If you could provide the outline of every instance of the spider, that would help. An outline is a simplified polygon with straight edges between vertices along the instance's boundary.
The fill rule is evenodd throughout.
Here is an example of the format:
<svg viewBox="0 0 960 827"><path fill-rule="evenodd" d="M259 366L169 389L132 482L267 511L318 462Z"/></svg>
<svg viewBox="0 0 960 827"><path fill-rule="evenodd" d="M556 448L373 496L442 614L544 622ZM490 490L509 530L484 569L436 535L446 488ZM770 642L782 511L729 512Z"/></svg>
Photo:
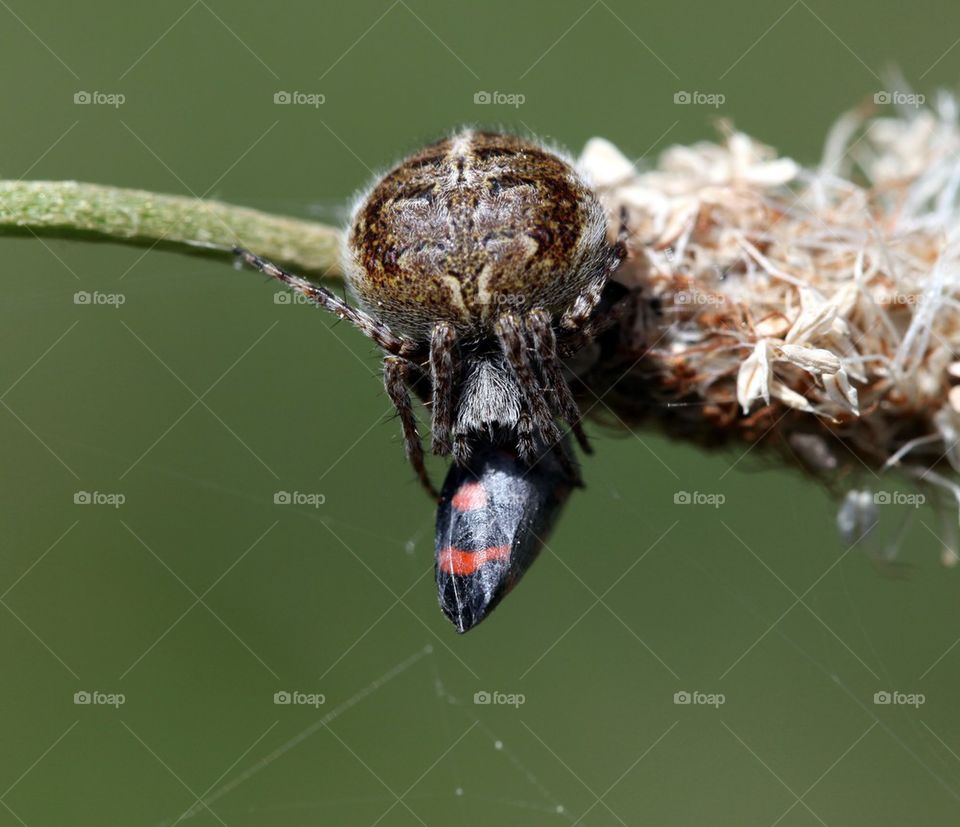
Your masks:
<svg viewBox="0 0 960 827"><path fill-rule="evenodd" d="M578 407L564 374L563 359L579 351L604 327L606 314L597 311L608 279L625 257L625 228L616 242L608 242L605 214L595 194L568 161L539 144L513 135L467 129L420 149L378 180L356 203L343 249L343 273L359 307L354 307L330 292L242 249L235 250L244 262L279 280L356 327L382 349L385 390L398 412L407 456L422 485L435 500L439 496L427 473L410 391L430 407L432 451L465 467L477 445L508 446L529 467L548 453L555 453L572 482L580 481L557 420L567 423L583 450L590 451Z"/></svg>

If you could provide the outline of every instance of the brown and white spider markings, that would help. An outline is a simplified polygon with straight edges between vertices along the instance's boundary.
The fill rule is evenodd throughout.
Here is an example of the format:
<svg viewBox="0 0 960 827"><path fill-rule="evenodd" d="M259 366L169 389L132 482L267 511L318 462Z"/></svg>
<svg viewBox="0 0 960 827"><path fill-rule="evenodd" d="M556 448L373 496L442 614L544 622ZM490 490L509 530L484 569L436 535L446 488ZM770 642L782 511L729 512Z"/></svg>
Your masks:
<svg viewBox="0 0 960 827"><path fill-rule="evenodd" d="M566 380L563 360L591 341L608 319L597 309L608 279L625 257L624 230L616 243L608 242L605 216L598 199L569 162L536 143L509 134L464 130L419 150L381 178L357 202L343 248L343 273L359 310L327 290L241 249L236 252L246 263L279 280L356 327L384 351L384 386L399 414L407 456L426 490L437 497L424 465L424 456L410 395L410 389L431 409L432 452L466 463L475 444L503 445L531 464L546 451L557 450L573 481L579 480L556 420L567 422L583 449L589 451L578 406Z"/></svg>

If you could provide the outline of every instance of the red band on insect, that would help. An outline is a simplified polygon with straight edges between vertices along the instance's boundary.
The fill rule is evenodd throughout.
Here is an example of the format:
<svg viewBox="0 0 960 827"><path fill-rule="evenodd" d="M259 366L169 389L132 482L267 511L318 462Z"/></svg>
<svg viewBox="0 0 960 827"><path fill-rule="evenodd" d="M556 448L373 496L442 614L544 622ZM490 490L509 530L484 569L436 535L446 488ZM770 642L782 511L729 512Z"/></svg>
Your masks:
<svg viewBox="0 0 960 827"><path fill-rule="evenodd" d="M508 559L510 555L511 546L501 546L489 547L475 551L465 551L452 547L442 550L438 556L438 566L440 570L448 574L466 576L474 573L487 562L495 560Z"/></svg>
<svg viewBox="0 0 960 827"><path fill-rule="evenodd" d="M476 481L466 481L458 490L452 499L452 505L457 511L464 512L482 509L487 505L488 500L486 492L482 484Z"/></svg>

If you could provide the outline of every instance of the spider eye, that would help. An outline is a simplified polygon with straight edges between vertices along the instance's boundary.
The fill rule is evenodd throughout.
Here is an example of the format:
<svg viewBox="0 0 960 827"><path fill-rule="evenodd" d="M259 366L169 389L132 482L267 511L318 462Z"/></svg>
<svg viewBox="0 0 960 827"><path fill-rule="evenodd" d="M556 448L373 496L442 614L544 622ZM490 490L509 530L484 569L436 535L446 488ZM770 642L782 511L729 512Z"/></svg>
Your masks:
<svg viewBox="0 0 960 827"><path fill-rule="evenodd" d="M466 632L485 618L532 564L570 491L569 478L552 451L532 466L518 458L514 451L488 444L476 449L468 466L453 465L447 475L438 509L436 543L436 577L441 608L460 633Z"/></svg>

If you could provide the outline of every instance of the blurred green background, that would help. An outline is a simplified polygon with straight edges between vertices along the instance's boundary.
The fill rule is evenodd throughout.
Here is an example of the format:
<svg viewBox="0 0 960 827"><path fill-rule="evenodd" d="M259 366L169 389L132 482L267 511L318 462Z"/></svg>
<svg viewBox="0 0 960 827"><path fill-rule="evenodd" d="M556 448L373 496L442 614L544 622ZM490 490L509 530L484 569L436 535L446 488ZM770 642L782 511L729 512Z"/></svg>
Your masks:
<svg viewBox="0 0 960 827"><path fill-rule="evenodd" d="M960 662L957 572L941 569L932 510L916 511L899 550L909 576L897 579L872 565L862 546L847 552L834 531L835 502L812 482L737 454L707 456L649 433L617 435L594 429L596 455L584 463L588 489L575 495L541 560L489 621L461 639L438 611L432 576L432 510L405 463L371 346L352 330L304 306L275 302L276 288L257 275L165 253L56 241L4 239L0 433L4 450L0 529L0 825L231 825L383 824L948 825L960 818ZM710 138L718 115L802 161L814 162L835 116L890 86L882 72L894 65L924 93L958 85L960 9L941 2L670 2L490 0L476 4L389 0L328 3L199 0L133 6L110 0L73 5L9 0L0 4L5 117L0 122L0 175L6 178L72 179L199 195L332 222L374 171L455 125L470 121L534 132L577 151L591 135L605 135L632 157L653 158L669 144ZM723 493L722 508L673 505L677 490ZM721 108L673 104L679 90L723 94ZM923 693L919 707L874 704L874 692ZM675 704L677 691L723 693L722 706ZM277 491L324 495L322 506L273 504ZM519 106L473 104L480 90L524 95ZM321 106L273 104L279 91L324 95ZM74 703L77 691L125 696L121 706ZM74 504L78 491L123 496L123 505ZM284 690L324 696L320 705L273 703ZM125 96L122 105L73 103L77 92ZM74 304L77 291L122 297L123 304ZM514 695L515 705L474 703L478 691ZM911 509L889 508L883 515L891 533Z"/></svg>

